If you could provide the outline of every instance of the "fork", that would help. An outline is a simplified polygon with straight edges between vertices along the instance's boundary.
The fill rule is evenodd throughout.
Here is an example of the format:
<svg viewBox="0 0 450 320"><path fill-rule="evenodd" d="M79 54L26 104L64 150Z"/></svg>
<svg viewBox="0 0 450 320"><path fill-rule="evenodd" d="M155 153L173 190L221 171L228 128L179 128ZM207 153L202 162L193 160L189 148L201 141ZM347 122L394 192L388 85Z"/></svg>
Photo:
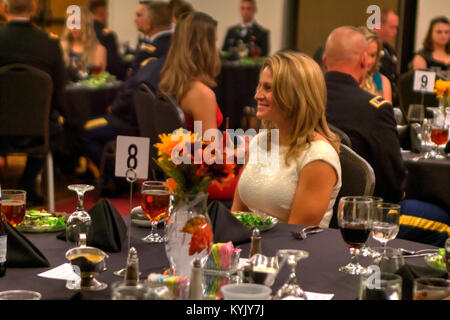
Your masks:
<svg viewBox="0 0 450 320"><path fill-rule="evenodd" d="M317 226L313 227L308 227L304 228L299 231L295 232L293 232L294 237L298 239L302 240L306 239L309 234L319 233L323 231L324 230Z"/></svg>
<svg viewBox="0 0 450 320"><path fill-rule="evenodd" d="M405 258L408 257L416 257L425 256L429 254L435 253L439 250L435 249L425 249L414 251L401 248L399 250L402 252Z"/></svg>

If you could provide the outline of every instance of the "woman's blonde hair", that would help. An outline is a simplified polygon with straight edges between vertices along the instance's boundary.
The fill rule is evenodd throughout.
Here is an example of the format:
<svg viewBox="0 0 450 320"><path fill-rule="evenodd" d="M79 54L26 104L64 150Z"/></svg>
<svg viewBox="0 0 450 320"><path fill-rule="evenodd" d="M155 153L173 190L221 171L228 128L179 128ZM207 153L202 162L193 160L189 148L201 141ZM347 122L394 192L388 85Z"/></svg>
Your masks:
<svg viewBox="0 0 450 320"><path fill-rule="evenodd" d="M216 37L217 23L213 18L206 14L201 12L192 12L185 15L178 21L172 40L165 64L161 72L159 88L162 91L171 95L178 101L182 99L190 89L193 81L197 80L212 88L216 86L215 79L220 72L220 60L216 44Z"/></svg>
<svg viewBox="0 0 450 320"><path fill-rule="evenodd" d="M379 62L381 58L382 43L380 39L376 33L365 26L362 26L358 28L366 39L367 44L369 44L373 41L377 43L377 57L374 65L371 70L368 71L368 74L372 75L379 70Z"/></svg>
<svg viewBox="0 0 450 320"><path fill-rule="evenodd" d="M325 112L326 108L327 95L327 91L323 73L318 64L311 58L304 54L291 51L280 52L266 59L261 68L261 72L267 67L272 73L273 78L272 87L272 97L274 105L281 113L284 119L289 119L292 128L289 133L287 141L289 148L285 158L287 165L291 158L295 158L302 151L308 147L313 140L315 132L320 134L328 140L336 151L339 152L340 140L338 136L331 132L327 124ZM268 129L276 129L275 123L268 121L264 121L263 124Z"/></svg>
<svg viewBox="0 0 450 320"><path fill-rule="evenodd" d="M92 15L86 7L82 7L80 13L80 26L82 34L81 37L81 41L83 44L83 51L81 59L88 66L95 64L97 47L99 43L94 28L94 21ZM65 64L69 66L70 60L70 52L74 42L74 38L67 25L61 38L61 45L63 52Z"/></svg>

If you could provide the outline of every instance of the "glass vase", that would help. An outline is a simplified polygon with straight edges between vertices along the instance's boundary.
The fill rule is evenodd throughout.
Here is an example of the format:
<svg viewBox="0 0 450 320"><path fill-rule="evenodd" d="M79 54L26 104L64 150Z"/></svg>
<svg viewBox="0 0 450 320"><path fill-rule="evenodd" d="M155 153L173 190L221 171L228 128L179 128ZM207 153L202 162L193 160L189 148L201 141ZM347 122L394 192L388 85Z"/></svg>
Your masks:
<svg viewBox="0 0 450 320"><path fill-rule="evenodd" d="M189 278L191 274L193 260L199 258L203 267L209 255L213 242L213 233L210 219L207 212L207 205L208 193L201 193L193 195L183 195L173 194L170 196L169 215L169 219L167 223L167 241L165 247L166 253L170 263L172 274L178 276L186 276Z"/></svg>

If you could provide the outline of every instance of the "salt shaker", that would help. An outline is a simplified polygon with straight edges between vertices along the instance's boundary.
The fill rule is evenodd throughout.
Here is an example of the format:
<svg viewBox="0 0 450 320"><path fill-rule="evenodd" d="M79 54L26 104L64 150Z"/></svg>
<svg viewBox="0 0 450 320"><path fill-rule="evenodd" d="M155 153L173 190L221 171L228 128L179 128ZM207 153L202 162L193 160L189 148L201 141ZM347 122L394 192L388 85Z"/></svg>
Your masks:
<svg viewBox="0 0 450 320"><path fill-rule="evenodd" d="M200 261L197 257L193 262L193 266L191 276L189 290L189 299L192 300L202 300L203 298L203 275Z"/></svg>
<svg viewBox="0 0 450 320"><path fill-rule="evenodd" d="M252 231L251 241L250 248L249 258L256 254L262 254L261 243L261 236L260 231L258 228L254 228Z"/></svg>
<svg viewBox="0 0 450 320"><path fill-rule="evenodd" d="M133 247L131 247L128 254L126 270L124 278L125 281L133 281L137 283L139 279L139 270L138 261L137 250Z"/></svg>

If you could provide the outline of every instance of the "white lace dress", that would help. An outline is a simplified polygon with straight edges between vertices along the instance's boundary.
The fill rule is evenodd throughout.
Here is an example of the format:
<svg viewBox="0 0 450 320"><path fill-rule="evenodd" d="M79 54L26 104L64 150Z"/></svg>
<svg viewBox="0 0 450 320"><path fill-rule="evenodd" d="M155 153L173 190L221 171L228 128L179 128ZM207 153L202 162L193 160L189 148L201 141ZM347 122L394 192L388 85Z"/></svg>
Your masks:
<svg viewBox="0 0 450 320"><path fill-rule="evenodd" d="M341 168L338 154L332 146L324 141L313 141L308 149L304 150L296 159L292 159L287 166L283 157L289 148L272 143L271 151L268 151L266 142L267 138L267 133L260 133L251 140L249 151L249 160L240 178L238 186L238 191L241 199L251 211L275 217L281 222L286 223L288 222L292 204L294 199L298 184L300 173L304 166L314 161L324 161L329 164L335 169L338 179L336 184L333 189L329 205L324 216L321 221L319 226L323 228L328 228L332 215L332 209L341 186Z"/></svg>

